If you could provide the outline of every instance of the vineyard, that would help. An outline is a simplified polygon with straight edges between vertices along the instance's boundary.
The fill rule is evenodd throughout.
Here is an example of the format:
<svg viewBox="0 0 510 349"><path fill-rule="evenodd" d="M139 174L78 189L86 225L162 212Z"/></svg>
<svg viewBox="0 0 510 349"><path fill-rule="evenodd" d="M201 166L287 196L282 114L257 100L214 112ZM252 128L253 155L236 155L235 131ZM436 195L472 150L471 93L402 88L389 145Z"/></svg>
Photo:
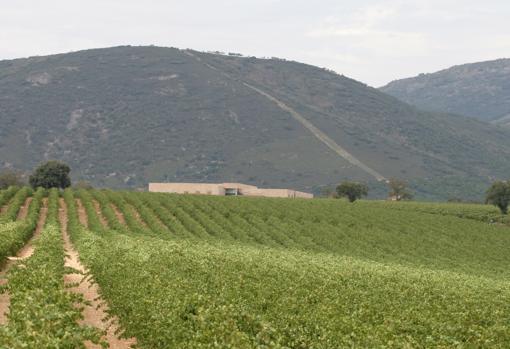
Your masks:
<svg viewBox="0 0 510 349"><path fill-rule="evenodd" d="M307 200L179 195L101 190L35 190L13 187L0 192L0 348L126 348L130 346L147 348L507 348L510 338L510 229L494 207L480 205L361 201L353 204L333 199Z"/></svg>

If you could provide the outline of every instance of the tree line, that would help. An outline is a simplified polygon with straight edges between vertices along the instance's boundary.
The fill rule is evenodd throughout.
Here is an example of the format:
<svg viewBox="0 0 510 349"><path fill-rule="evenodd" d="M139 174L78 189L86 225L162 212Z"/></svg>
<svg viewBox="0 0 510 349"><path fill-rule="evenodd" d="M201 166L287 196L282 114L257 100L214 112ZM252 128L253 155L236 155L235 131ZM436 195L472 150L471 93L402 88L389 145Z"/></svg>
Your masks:
<svg viewBox="0 0 510 349"><path fill-rule="evenodd" d="M508 208L510 204L510 181L495 181L489 188L486 193L485 203L495 205L504 215L508 214ZM333 197L340 198L345 198L352 203L368 195L368 186L364 183L349 181L344 181L337 186ZM412 200L413 194L409 188L407 182L399 179L391 179L386 182L389 190L388 194L388 198L393 201L399 201Z"/></svg>
<svg viewBox="0 0 510 349"><path fill-rule="evenodd" d="M54 160L50 160L36 167L32 173L28 178L28 184L35 189L41 187L46 189L57 188L64 189L71 186L71 180L70 176L71 168L66 164L62 162ZM26 185L25 178L21 172L13 170L5 170L0 173L0 189L5 189L11 186L22 186ZM93 187L88 183L84 181L79 181L73 187L89 189Z"/></svg>
<svg viewBox="0 0 510 349"><path fill-rule="evenodd" d="M28 178L29 185L35 188L42 187L47 189L54 188L64 189L71 186L71 181L70 176L71 168L66 164L59 161L52 160L39 165ZM510 202L510 181L495 181L487 191L485 200L486 204L492 204L499 208L502 214L508 214L508 209ZM352 203L368 195L368 186L364 183L349 181L344 181L336 187L335 197L340 198L345 198ZM394 178L387 181L389 199L395 201L411 200L413 195L406 181ZM25 184L21 173L10 170L5 170L0 175L0 189L4 189L10 186L22 186ZM74 187L85 188L91 188L90 184L83 182L79 182Z"/></svg>

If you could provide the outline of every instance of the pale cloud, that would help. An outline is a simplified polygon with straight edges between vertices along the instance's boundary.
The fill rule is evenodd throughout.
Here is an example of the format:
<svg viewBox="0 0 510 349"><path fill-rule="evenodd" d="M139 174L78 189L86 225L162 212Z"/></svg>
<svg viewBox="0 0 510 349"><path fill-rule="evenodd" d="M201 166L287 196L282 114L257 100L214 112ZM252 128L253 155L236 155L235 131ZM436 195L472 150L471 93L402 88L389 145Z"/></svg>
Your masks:
<svg viewBox="0 0 510 349"><path fill-rule="evenodd" d="M0 14L0 59L65 52L83 49L119 45L153 45L209 50L232 51L258 56L277 56L329 68L372 85L378 86L397 78L438 70L451 65L510 56L510 27L507 22L510 17L510 0L378 0L216 0L148 0L143 2L132 0L17 0L1 2Z"/></svg>
<svg viewBox="0 0 510 349"><path fill-rule="evenodd" d="M383 53L390 56L403 56L407 57L424 53L428 48L427 37L425 33L410 31L388 29L387 24L398 19L401 14L401 7L400 2L393 2L385 6L377 5L365 6L355 11L348 15L344 15L340 18L336 18L332 15L327 17L313 29L306 33L307 37L318 39L340 39L349 46L373 50L377 51L379 55Z"/></svg>

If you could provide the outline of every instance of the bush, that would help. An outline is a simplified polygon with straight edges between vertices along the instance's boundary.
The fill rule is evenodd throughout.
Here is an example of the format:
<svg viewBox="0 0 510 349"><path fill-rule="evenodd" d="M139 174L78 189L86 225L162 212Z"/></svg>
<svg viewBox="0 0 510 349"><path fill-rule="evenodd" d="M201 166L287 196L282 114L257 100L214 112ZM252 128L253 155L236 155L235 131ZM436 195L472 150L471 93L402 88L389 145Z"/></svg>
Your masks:
<svg viewBox="0 0 510 349"><path fill-rule="evenodd" d="M353 202L368 194L368 189L366 185L361 183L353 182L346 181L337 186L336 191L339 197L347 197L350 202Z"/></svg>
<svg viewBox="0 0 510 349"><path fill-rule="evenodd" d="M508 214L508 208L510 201L510 181L498 181L493 183L491 187L487 190L486 202L494 205L498 207L502 214Z"/></svg>
<svg viewBox="0 0 510 349"><path fill-rule="evenodd" d="M406 181L398 179L392 178L394 179L390 179L387 183L389 188L389 197L395 201L410 200L413 198L413 195L408 188L408 185Z"/></svg>
<svg viewBox="0 0 510 349"><path fill-rule="evenodd" d="M57 161L48 161L38 167L30 177L29 180L30 184L33 188L42 187L47 189L54 188L61 188L63 189L68 187L72 184L69 175L71 169L67 164Z"/></svg>

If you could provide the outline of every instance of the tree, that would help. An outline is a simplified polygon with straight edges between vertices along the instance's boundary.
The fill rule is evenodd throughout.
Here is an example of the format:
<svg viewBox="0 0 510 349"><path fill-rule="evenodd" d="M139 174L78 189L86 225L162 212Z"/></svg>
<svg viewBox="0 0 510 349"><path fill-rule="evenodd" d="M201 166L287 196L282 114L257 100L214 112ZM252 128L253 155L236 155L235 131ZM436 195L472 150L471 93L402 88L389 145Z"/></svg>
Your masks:
<svg viewBox="0 0 510 349"><path fill-rule="evenodd" d="M408 188L408 185L406 181L393 178L394 179L390 179L387 183L389 188L389 197L394 200L398 201L405 200L410 200L413 198L413 194L411 192Z"/></svg>
<svg viewBox="0 0 510 349"><path fill-rule="evenodd" d="M353 202L368 194L368 189L366 185L361 183L346 181L337 186L336 191L339 197L347 197L350 202Z"/></svg>
<svg viewBox="0 0 510 349"><path fill-rule="evenodd" d="M69 175L70 171L70 167L66 164L61 162L52 160L45 163L36 168L34 172L29 179L30 184L33 188L42 187L47 189L52 188L66 188L71 185L71 181Z"/></svg>
<svg viewBox="0 0 510 349"><path fill-rule="evenodd" d="M510 181L495 181L487 191L486 198L486 203L492 204L496 206L500 209L501 213L505 215L508 214L508 208L510 201Z"/></svg>
<svg viewBox="0 0 510 349"><path fill-rule="evenodd" d="M0 173L0 189L5 189L9 187L10 186L22 186L23 182L21 173L11 170L5 170Z"/></svg>

